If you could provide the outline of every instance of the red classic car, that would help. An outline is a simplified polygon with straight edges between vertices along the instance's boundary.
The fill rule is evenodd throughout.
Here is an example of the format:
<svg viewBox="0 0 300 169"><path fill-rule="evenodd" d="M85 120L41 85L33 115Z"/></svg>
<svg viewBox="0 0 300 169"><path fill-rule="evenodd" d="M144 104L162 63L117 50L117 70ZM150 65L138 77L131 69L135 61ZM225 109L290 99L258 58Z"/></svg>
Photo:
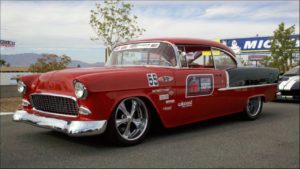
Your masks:
<svg viewBox="0 0 300 169"><path fill-rule="evenodd" d="M16 111L13 117L14 121L23 121L37 126L60 131L72 136L98 135L105 132L111 140L126 145L136 144L144 139L155 115L161 121L164 127L169 128L222 116L240 112L247 118L251 120L258 118L262 110L263 102L271 101L275 98L277 90L278 70L269 68L250 68L238 67L236 58L232 50L222 44L212 41L196 39L163 38L159 39L149 39L133 41L117 44L104 67L68 69L41 74L27 75L18 79L18 90L23 96L22 105L23 109Z"/></svg>

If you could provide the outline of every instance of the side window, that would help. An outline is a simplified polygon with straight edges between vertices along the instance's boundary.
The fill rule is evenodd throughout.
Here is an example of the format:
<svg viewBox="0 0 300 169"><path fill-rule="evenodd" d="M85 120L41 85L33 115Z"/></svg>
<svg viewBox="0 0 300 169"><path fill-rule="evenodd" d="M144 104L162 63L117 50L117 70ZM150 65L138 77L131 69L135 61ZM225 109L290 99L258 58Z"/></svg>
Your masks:
<svg viewBox="0 0 300 169"><path fill-rule="evenodd" d="M196 45L179 45L181 46L177 46L179 50L184 52L186 53L185 57L181 57L181 63L182 67L195 68L214 68L212 52L211 54L211 48L206 46Z"/></svg>
<svg viewBox="0 0 300 169"><path fill-rule="evenodd" d="M231 68L237 67L235 61L226 53L220 50L216 49L212 49L213 56L215 68L219 70L223 70Z"/></svg>
<svg viewBox="0 0 300 169"><path fill-rule="evenodd" d="M197 65L208 68L213 68L214 63L213 62L213 58L211 54L211 51L201 51L200 50L201 54L197 59L193 61L190 65Z"/></svg>

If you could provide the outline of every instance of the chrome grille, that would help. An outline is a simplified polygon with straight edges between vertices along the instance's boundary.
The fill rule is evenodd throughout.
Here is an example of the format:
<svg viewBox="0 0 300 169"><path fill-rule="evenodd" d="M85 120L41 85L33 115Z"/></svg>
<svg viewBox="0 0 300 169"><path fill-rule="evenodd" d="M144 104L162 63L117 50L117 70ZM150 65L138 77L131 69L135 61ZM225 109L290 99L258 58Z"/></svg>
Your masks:
<svg viewBox="0 0 300 169"><path fill-rule="evenodd" d="M34 108L38 110L42 111L64 115L77 115L78 111L78 107L77 102L73 99L68 97L58 96L49 95L41 94L33 94L29 97L31 97L31 101Z"/></svg>

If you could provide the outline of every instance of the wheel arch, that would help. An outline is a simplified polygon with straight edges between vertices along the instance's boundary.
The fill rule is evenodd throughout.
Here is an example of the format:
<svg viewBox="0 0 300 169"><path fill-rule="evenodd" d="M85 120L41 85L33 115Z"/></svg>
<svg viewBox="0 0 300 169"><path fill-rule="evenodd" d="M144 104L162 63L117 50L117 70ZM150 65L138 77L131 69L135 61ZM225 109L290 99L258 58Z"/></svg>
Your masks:
<svg viewBox="0 0 300 169"><path fill-rule="evenodd" d="M156 122L160 124L158 125L164 125L163 119L160 114L157 110L157 109L153 102L150 98L143 96L136 96L139 98L143 101L144 101L146 105L147 105L150 110L149 110L152 116L152 122L156 123Z"/></svg>
<svg viewBox="0 0 300 169"><path fill-rule="evenodd" d="M265 102L266 102L266 96L263 94L259 94L255 95L252 95L247 98L247 102L252 98L257 97L261 97L262 101Z"/></svg>

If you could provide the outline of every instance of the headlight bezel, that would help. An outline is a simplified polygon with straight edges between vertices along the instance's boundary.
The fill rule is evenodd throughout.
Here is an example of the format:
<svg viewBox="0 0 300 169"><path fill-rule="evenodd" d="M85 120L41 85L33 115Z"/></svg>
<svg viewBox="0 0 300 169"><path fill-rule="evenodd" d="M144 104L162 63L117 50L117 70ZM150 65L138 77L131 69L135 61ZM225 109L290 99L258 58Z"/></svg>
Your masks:
<svg viewBox="0 0 300 169"><path fill-rule="evenodd" d="M77 80L75 80L74 83L74 93L76 97L76 98L84 100L87 97L88 93L87 89L84 84Z"/></svg>
<svg viewBox="0 0 300 169"><path fill-rule="evenodd" d="M17 80L17 91L21 94L25 94L26 93L27 87L23 81L21 80ZM24 88L22 89L24 90L20 90L20 87Z"/></svg>

